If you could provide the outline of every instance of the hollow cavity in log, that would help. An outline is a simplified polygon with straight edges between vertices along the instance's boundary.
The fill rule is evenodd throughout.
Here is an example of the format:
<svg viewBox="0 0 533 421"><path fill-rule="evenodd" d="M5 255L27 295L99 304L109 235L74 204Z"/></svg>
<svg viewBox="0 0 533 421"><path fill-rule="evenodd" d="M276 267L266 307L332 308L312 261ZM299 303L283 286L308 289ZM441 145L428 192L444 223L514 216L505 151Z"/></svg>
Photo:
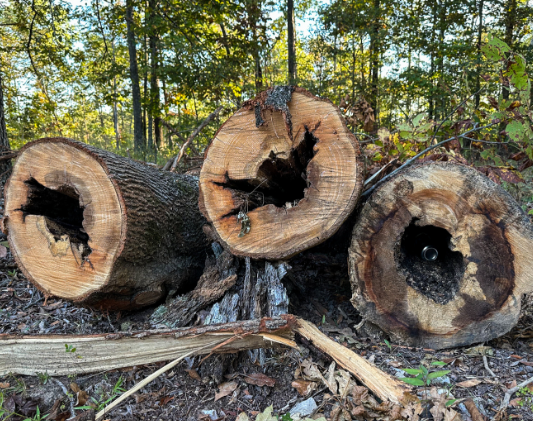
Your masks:
<svg viewBox="0 0 533 421"><path fill-rule="evenodd" d="M445 229L431 225L420 226L415 223L419 220L415 218L405 230L396 250L395 257L400 274L404 275L408 285L439 304L446 304L454 298L459 290L460 282L464 274L465 268L463 256L460 252L451 250L451 234Z"/></svg>
<svg viewBox="0 0 533 421"><path fill-rule="evenodd" d="M83 228L84 212L84 207L80 205L79 194L73 186L67 185L62 185L54 190L46 187L33 178L31 178L24 183L28 186L28 193L27 202L21 206L24 222L27 215L44 216L46 227L56 242L64 240L67 236L71 244L75 244L81 250L81 254L84 263L92 251L89 245L89 237Z"/></svg>
<svg viewBox="0 0 533 421"><path fill-rule="evenodd" d="M213 183L226 189L230 189L235 197L239 198L240 205L224 216L225 217L236 215L240 212L247 213L257 208L271 204L279 208L289 209L296 206L305 196L305 190L311 186L307 178L307 168L314 155L314 147L319 141L306 126L303 141L296 147L291 149L288 159L278 157L275 151L271 151L268 158L259 167L256 178L244 180L231 180L226 173L225 183Z"/></svg>

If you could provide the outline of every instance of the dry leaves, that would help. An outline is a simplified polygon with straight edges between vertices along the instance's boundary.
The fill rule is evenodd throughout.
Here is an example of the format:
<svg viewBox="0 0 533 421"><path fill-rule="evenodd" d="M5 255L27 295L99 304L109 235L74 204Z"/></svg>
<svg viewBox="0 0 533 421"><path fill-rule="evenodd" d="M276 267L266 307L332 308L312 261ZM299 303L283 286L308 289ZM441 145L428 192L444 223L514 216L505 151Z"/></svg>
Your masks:
<svg viewBox="0 0 533 421"><path fill-rule="evenodd" d="M457 387L466 388L474 387L478 385L484 381L481 379L471 379L469 380L463 381L456 384Z"/></svg>
<svg viewBox="0 0 533 421"><path fill-rule="evenodd" d="M274 387L276 383L275 379L269 377L264 374L260 373L255 373L248 375L244 375L245 379L244 379L247 384L249 384L256 385L261 387L263 386Z"/></svg>
<svg viewBox="0 0 533 421"><path fill-rule="evenodd" d="M201 381L201 377L200 376L195 369L185 369L185 370L189 375L192 378L196 380Z"/></svg>
<svg viewBox="0 0 533 421"><path fill-rule="evenodd" d="M233 393L238 386L238 382L226 382L219 385L219 392L215 393L215 401L217 401L220 399Z"/></svg>
<svg viewBox="0 0 533 421"><path fill-rule="evenodd" d="M296 380L291 383L292 387L296 389L298 393L302 396L306 396L313 392L315 389L316 391L317 383L315 382L303 380Z"/></svg>

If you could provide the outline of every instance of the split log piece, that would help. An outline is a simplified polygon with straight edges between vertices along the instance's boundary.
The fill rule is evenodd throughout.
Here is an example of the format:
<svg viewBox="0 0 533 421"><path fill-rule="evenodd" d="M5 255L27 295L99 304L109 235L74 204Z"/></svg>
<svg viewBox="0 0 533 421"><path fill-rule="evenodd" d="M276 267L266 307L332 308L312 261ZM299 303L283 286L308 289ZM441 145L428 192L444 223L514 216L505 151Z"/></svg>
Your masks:
<svg viewBox="0 0 533 421"><path fill-rule="evenodd" d="M253 348L268 348L280 345L296 347L293 338L294 316L285 316L281 318L273 318L163 331L149 331L129 333L86 335L38 335L32 336L0 335L0 376L9 374L34 375L38 373L47 373L54 376L95 372L172 360L190 352L201 348L214 341L225 341L224 345L213 352L220 353L230 353ZM65 353L65 344L76 351ZM210 353L211 349L205 349L203 353Z"/></svg>
<svg viewBox="0 0 533 421"><path fill-rule="evenodd" d="M13 254L23 274L44 293L99 307L118 310L145 306L154 303L164 295L166 287L175 288L196 281L202 273L208 244L202 230L205 220L196 207L198 195L197 178L165 172L67 138L45 138L30 143L22 148L5 192L5 215L2 229L7 232Z"/></svg>
<svg viewBox="0 0 533 421"><path fill-rule="evenodd" d="M349 255L349 269L353 293L352 302L364 317L391 334L393 340L416 346L437 349L461 346L490 340L506 333L515 325L519 317L522 294L533 290L533 261L530 256L533 245L533 229L526 215L508 193L473 168L453 163L433 162L404 170L378 188L365 204L354 229Z"/></svg>
<svg viewBox="0 0 533 421"><path fill-rule="evenodd" d="M326 354L333 358L339 365L349 371L378 397L385 401L389 401L396 404L403 404L407 400L412 399L411 392L411 388L405 383L395 378L384 372L368 361L347 348L334 341L324 334L312 323L298 317L296 331L312 343L316 347Z"/></svg>
<svg viewBox="0 0 533 421"><path fill-rule="evenodd" d="M324 241L335 233L354 208L362 188L362 166L359 160L360 152L357 140L347 128L339 109L328 100L315 97L304 89L286 86L269 89L248 102L221 127L206 152L200 175L200 209L212 225L221 244L235 255L257 259L280 260L293 256Z"/></svg>

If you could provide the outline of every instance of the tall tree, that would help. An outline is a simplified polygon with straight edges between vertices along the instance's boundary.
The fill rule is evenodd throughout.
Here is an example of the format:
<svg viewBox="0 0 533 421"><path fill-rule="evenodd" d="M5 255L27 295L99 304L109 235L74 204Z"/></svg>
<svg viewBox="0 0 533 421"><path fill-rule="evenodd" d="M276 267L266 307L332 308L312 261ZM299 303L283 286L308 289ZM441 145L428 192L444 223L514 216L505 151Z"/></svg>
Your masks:
<svg viewBox="0 0 533 421"><path fill-rule="evenodd" d="M132 91L132 99L134 127L134 150L139 153L145 151L145 140L143 134L141 102L141 96L139 84L139 78L137 60L137 52L134 29L133 14L133 0L126 0L126 7L127 39L129 53L130 69L130 75Z"/></svg>
<svg viewBox="0 0 533 421"><path fill-rule="evenodd" d="M150 25L150 37L149 41L150 47L151 75L150 86L151 96L150 94L151 101L150 108L153 119L153 127L156 149L159 149L161 145L161 128L160 105L160 91L158 77L158 35L156 30L157 0L149 0Z"/></svg>
<svg viewBox="0 0 533 421"><path fill-rule="evenodd" d="M288 53L288 83L292 85L296 84L297 78L297 63L296 58L295 35L294 6L294 0L287 0L287 31Z"/></svg>
<svg viewBox="0 0 533 421"><path fill-rule="evenodd" d="M2 75L0 71L0 151L4 152L10 149L10 147L5 120L4 102L3 95L3 86ZM3 186L7 178L9 170L11 167L11 160L5 160L0 163L0 182L2 185L2 192L3 190Z"/></svg>

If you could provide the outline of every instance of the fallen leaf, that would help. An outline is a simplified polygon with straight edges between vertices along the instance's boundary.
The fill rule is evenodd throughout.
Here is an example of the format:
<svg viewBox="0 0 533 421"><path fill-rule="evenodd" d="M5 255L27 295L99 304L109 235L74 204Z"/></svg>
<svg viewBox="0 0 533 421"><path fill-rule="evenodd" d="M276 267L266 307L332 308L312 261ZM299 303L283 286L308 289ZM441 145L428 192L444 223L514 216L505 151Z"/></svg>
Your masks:
<svg viewBox="0 0 533 421"><path fill-rule="evenodd" d="M532 393L533 393L533 383L531 383L527 385L528 390Z"/></svg>
<svg viewBox="0 0 533 421"><path fill-rule="evenodd" d="M484 355L489 356L493 356L494 352L492 348L488 346L479 345L474 347L473 347L466 350L464 354L471 355L477 355L482 356Z"/></svg>
<svg viewBox="0 0 533 421"><path fill-rule="evenodd" d="M262 387L260 386L265 386L274 387L276 382L275 379L269 377L264 374L260 373L253 373L249 375L245 375L245 379L244 379L246 383L256 385Z"/></svg>
<svg viewBox="0 0 533 421"><path fill-rule="evenodd" d="M0 389L5 389L9 387L10 387L10 383L1 383L0 381Z"/></svg>
<svg viewBox="0 0 533 421"><path fill-rule="evenodd" d="M238 387L238 383L236 382L226 382L219 385L219 392L215 393L215 401L216 401L222 398L231 394Z"/></svg>
<svg viewBox="0 0 533 421"><path fill-rule="evenodd" d="M7 255L7 248L5 246L1 245L0 246L0 258L5 258Z"/></svg>
<svg viewBox="0 0 533 421"><path fill-rule="evenodd" d="M296 380L291 383L292 387L296 389L298 393L302 396L305 396L309 394L316 389L316 383L311 381L301 380Z"/></svg>
<svg viewBox="0 0 533 421"><path fill-rule="evenodd" d="M256 421L276 421L278 420L277 416L272 416L273 406L271 405L265 409L263 413L258 414L256 418Z"/></svg>
<svg viewBox="0 0 533 421"><path fill-rule="evenodd" d="M201 381L201 377L200 376L195 369L188 369L184 370L189 374L190 377L196 380Z"/></svg>
<svg viewBox="0 0 533 421"><path fill-rule="evenodd" d="M512 399L509 403L509 406L514 407L518 407L522 401L522 398L514 398L516 399Z"/></svg>
<svg viewBox="0 0 533 421"><path fill-rule="evenodd" d="M161 406L165 406L169 402L174 399L174 396L165 396L159 400L159 405Z"/></svg>
<svg viewBox="0 0 533 421"><path fill-rule="evenodd" d="M237 417L235 421L249 421L249 418L245 412L241 412Z"/></svg>
<svg viewBox="0 0 533 421"><path fill-rule="evenodd" d="M468 388L473 387L478 385L483 382L482 381L481 379L470 379L456 384L457 387Z"/></svg>
<svg viewBox="0 0 533 421"><path fill-rule="evenodd" d="M75 406L84 406L87 402L89 398L89 397L88 393L82 390L81 390L76 394L77 398L77 404L76 402Z"/></svg>

